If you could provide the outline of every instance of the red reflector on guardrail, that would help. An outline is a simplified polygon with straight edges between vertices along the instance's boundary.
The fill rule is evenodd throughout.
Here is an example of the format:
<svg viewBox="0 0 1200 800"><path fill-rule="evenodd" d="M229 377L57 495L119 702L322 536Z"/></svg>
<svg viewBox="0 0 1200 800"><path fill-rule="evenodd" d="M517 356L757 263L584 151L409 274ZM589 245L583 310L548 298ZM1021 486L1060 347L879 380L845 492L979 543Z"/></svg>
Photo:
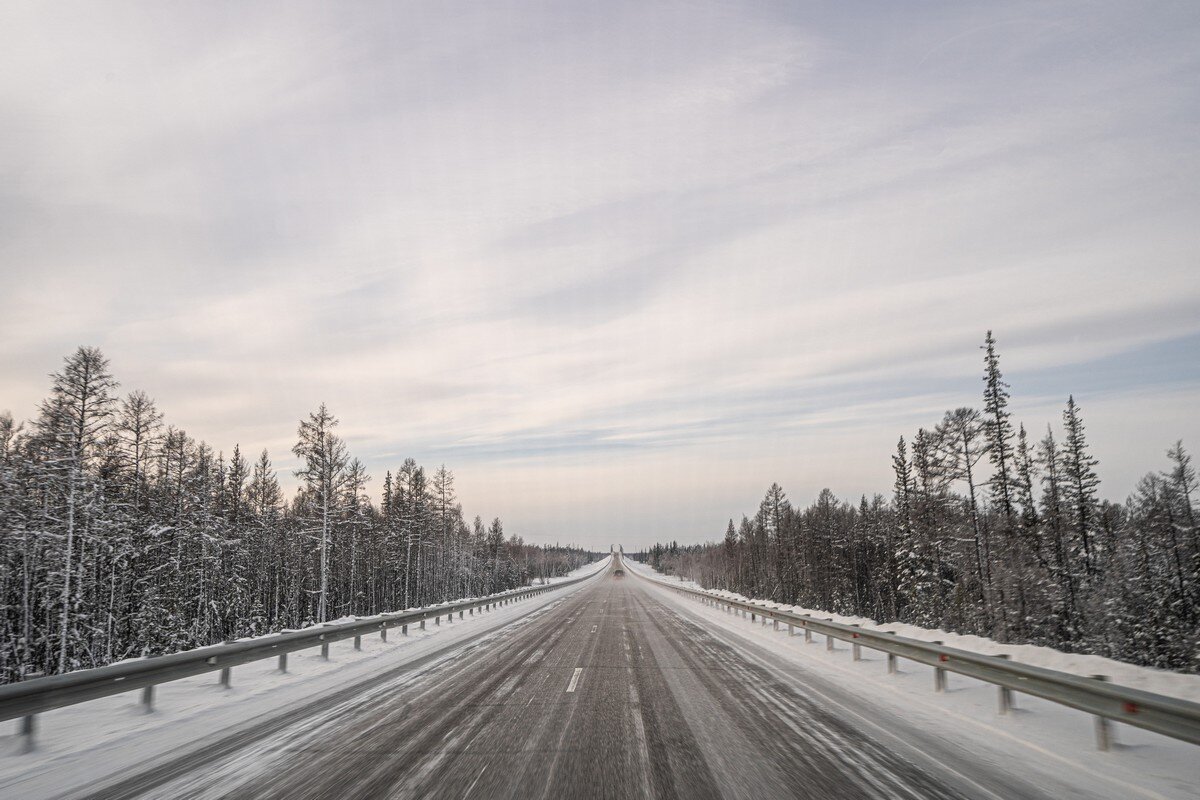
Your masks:
<svg viewBox="0 0 1200 800"><path fill-rule="evenodd" d="M939 654L939 661L942 662L948 662L949 659L947 655L943 654Z"/></svg>
<svg viewBox="0 0 1200 800"><path fill-rule="evenodd" d="M859 638L859 634L857 633L853 633L852 636L852 638Z"/></svg>
<svg viewBox="0 0 1200 800"><path fill-rule="evenodd" d="M1123 703L1123 712L1130 714L1135 714L1139 712L1139 708L1137 704L1131 701L1127 701Z"/></svg>

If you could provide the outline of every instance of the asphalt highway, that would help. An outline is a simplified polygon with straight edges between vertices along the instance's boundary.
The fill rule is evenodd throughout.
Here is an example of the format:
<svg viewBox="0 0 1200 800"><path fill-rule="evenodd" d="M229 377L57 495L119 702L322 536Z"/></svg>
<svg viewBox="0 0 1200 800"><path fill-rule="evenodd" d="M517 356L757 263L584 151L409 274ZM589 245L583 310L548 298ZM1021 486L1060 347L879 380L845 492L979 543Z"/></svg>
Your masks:
<svg viewBox="0 0 1200 800"><path fill-rule="evenodd" d="M249 722L219 742L210 742L113 783L92 788L94 797L221 798L678 798L1030 798L1046 796L1001 766L990 766L864 704L848 687L819 684L756 644L713 631L637 577L615 577L610 571L485 641L457 645L449 655L389 673L313 701L278 718Z"/></svg>

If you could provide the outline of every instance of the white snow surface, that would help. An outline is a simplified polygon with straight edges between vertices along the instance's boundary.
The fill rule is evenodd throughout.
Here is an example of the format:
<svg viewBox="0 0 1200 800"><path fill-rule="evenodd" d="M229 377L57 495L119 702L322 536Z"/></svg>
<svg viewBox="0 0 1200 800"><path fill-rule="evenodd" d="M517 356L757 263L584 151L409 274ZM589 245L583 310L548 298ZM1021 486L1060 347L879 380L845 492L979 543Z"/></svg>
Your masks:
<svg viewBox="0 0 1200 800"><path fill-rule="evenodd" d="M23 800L70 795L84 787L136 769L149 761L188 749L198 741L261 716L266 717L328 691L412 661L449 644L492 635L501 628L558 601L584 584L577 584L511 604L437 625L431 619L423 632L412 624L406 637L393 628L386 643L377 636L362 637L362 651L355 651L349 639L332 644L328 661L321 659L319 648L289 653L287 674L278 673L274 657L233 668L231 689L220 688L216 671L155 686L154 712L146 714L140 704L139 690L74 705L37 715L36 750L24 754L18 719L4 723L0 737L0 798L19 798ZM555 584L572 577L596 575L609 565L609 556L549 582Z"/></svg>
<svg viewBox="0 0 1200 800"><path fill-rule="evenodd" d="M902 659L897 675L886 674L885 654L863 648L860 662L853 661L844 642L829 652L818 633L812 641L725 612L667 588L672 584L699 588L692 583L664 577L646 565L625 558L625 568L645 578L658 598L690 616L699 618L717 635L737 637L731 643L750 641L797 669L838 687L874 709L884 709L926 734L964 753L964 757L1018 771L1021 777L1062 798L1140 798L1194 800L1200 795L1200 747L1118 723L1111 724L1115 742L1109 753L1096 750L1092 717L1075 709L1017 693L1013 712L1003 717L997 713L997 689L993 685L951 673L947 692L933 692L932 668ZM940 632L900 625L897 633L922 632L919 638L940 639L955 646L987 652L1021 653L1029 664L1114 675L1114 680L1154 691L1188 684L1186 676L1131 666L1105 659L1059 653L1048 648L1003 646L979 637L958 637ZM831 695L824 695L815 681L809 691L859 721L864 728L876 728L882 738L904 736L879 727L873 713L860 713ZM797 609L800 613L862 624L858 619ZM1003 787L981 787L985 793L1003 798ZM753 661L757 657L743 646L740 650ZM1104 669L1083 666L1102 661ZM730 598L745 599L731 593L721 593ZM1132 676L1125 682L1117 675Z"/></svg>
<svg viewBox="0 0 1200 800"><path fill-rule="evenodd" d="M1085 677L1101 674L1109 677L1112 683L1145 691L1200 703L1200 675L1182 673L1130 664L1100 656L1064 652L1044 646L999 643L984 637L960 634L900 623L878 623L868 618L847 615L754 599L730 591L706 589L693 581L667 576L640 562L625 558L625 565L632 565L636 571L673 584L706 591L711 594L733 600L756 603L768 608L783 610L850 625L858 625L864 629L889 632L921 641L940 641L947 646L986 655L1008 654L1015 661Z"/></svg>

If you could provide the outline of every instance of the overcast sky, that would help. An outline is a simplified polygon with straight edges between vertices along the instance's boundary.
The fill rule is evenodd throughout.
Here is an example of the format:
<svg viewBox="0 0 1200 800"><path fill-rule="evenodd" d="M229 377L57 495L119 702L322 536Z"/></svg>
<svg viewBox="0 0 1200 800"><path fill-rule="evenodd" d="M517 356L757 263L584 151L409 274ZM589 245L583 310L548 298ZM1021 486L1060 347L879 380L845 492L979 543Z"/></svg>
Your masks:
<svg viewBox="0 0 1200 800"><path fill-rule="evenodd" d="M324 400L342 420L342 432L379 484L407 456L453 468L467 515L499 516L527 540L638 547L659 538L715 539L728 518L751 512L772 480L805 504L825 485L847 498L891 488L889 457L897 439L960 405L979 405L982 336L994 328L1019 418L1040 434L1074 391L1101 463L1104 496L1122 500L1177 437L1200 449L1200 4L667 2L45 3L0 3L0 407L30 418L62 358L82 343L102 347L124 388L148 391L173 423L222 450L269 448L289 482L297 420Z"/></svg>

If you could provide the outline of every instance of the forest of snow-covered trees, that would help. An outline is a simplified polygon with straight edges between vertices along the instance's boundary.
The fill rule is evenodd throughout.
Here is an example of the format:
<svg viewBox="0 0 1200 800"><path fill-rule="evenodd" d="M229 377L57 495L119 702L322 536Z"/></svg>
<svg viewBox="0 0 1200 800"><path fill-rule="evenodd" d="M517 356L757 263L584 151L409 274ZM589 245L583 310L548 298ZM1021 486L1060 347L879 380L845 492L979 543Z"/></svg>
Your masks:
<svg viewBox="0 0 1200 800"><path fill-rule="evenodd" d="M778 484L772 484L754 517L729 523L723 542L694 546L656 545L644 555L656 568L693 579L705 586L840 613L1104 655L1133 663L1190 671L1200 671L1200 532L1192 499L1198 480L1182 442L1168 448L1161 469L1147 474L1123 504L1100 499L1095 459L1089 452L1079 406L1069 397L1059 433L1050 428L1035 441L1010 417L1008 385L1003 380L991 331L985 340L983 407L949 410L938 424L899 442L892 462L896 482L889 497L877 494L851 505L825 489L806 510L791 506Z"/></svg>
<svg viewBox="0 0 1200 800"><path fill-rule="evenodd" d="M335 431L338 422L323 405L300 424L293 453L298 459L299 490L287 501L267 451L250 460L236 446L228 458L170 426L147 394L136 390L122 397L103 354L86 346L67 358L33 421L19 424L8 411L0 415L0 684L27 676L97 666L133 656L170 652L353 614L366 615L511 588L535 578L561 575L593 559L578 548L532 546L505 535L500 521L466 523L455 497L453 474L442 466L430 474L410 459L384 478L381 502L376 506L363 491L369 477Z"/></svg>

